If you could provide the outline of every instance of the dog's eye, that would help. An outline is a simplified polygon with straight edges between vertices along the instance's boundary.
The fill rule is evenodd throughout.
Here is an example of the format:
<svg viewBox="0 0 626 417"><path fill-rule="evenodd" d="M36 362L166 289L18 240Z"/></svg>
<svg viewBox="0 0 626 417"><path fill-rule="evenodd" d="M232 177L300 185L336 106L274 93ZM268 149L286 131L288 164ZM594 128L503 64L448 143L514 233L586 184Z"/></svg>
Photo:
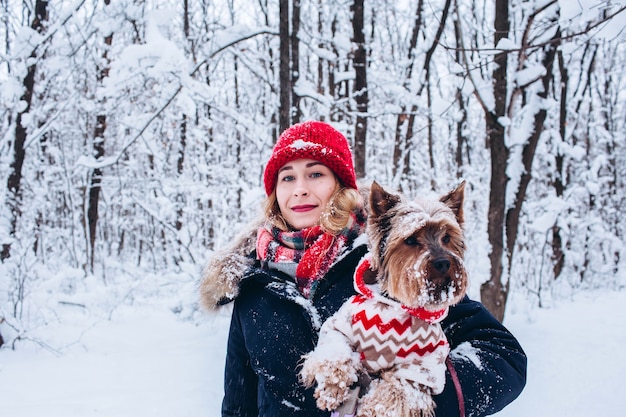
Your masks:
<svg viewBox="0 0 626 417"><path fill-rule="evenodd" d="M451 239L450 235L446 234L442 239L442 241L444 244L448 244L449 243Z"/></svg>
<svg viewBox="0 0 626 417"><path fill-rule="evenodd" d="M419 243L416 237L413 236L406 238L404 241L405 244L409 246L418 246L419 244Z"/></svg>

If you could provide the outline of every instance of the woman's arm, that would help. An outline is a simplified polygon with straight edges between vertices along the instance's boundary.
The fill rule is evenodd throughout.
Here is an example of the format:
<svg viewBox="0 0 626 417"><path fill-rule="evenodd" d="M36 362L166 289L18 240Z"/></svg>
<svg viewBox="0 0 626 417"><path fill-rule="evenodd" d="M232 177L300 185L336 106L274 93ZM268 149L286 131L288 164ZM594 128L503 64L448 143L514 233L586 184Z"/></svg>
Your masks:
<svg viewBox="0 0 626 417"><path fill-rule="evenodd" d="M518 397L526 383L527 358L521 346L512 334L499 322L494 318L482 304L465 297L463 301L450 309L449 315L442 323L451 348L450 359L463 395L463 403L466 417L471 417L490 415L500 410ZM446 385L443 392L436 397L436 417L459 417L459 399L450 372L446 372Z"/></svg>
<svg viewBox="0 0 626 417"><path fill-rule="evenodd" d="M222 417L254 417L258 416L257 394L258 388L257 389L258 382L257 377L250 365L250 360L241 328L241 324L237 313L237 309L234 309L231 321L228 341L227 346L224 382L224 396L222 404Z"/></svg>

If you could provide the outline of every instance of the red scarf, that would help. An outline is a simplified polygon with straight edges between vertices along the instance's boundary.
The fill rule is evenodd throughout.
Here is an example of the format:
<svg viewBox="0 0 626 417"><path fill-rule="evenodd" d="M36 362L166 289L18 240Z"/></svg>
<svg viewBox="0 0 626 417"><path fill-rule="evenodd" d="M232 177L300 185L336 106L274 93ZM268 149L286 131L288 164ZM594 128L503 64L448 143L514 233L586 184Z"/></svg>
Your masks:
<svg viewBox="0 0 626 417"><path fill-rule="evenodd" d="M357 221L354 216L349 226L336 236L324 232L319 225L297 231L284 232L274 227L264 227L259 229L256 246L257 252L257 258L266 264L270 262L279 263L296 263L295 278L298 290L309 299L313 284L326 274L346 245L359 235L363 222Z"/></svg>

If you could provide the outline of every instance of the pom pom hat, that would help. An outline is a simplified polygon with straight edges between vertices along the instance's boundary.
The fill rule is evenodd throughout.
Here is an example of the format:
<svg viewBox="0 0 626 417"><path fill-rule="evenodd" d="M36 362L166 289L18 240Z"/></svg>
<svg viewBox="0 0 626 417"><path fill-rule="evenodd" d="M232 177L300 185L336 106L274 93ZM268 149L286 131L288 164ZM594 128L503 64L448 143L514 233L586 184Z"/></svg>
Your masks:
<svg viewBox="0 0 626 417"><path fill-rule="evenodd" d="M351 152L346 138L338 131L326 123L315 121L308 121L291 126L282 133L275 146L264 172L264 183L266 192L268 196L274 191L276 184L279 169L289 162L298 159L311 159L319 161L332 170L338 177L343 185L347 187L357 189L355 172Z"/></svg>

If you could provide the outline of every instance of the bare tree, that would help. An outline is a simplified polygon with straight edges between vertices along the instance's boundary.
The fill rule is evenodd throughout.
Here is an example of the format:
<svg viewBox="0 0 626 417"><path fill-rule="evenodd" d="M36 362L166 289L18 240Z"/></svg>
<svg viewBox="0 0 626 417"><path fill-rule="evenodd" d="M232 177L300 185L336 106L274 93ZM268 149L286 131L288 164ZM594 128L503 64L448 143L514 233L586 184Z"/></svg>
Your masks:
<svg viewBox="0 0 626 417"><path fill-rule="evenodd" d="M468 119L468 111L466 103L467 99L463 93L461 88L459 85L456 92L456 101L457 101L460 114L460 118L456 122L456 150L455 157L457 173L457 178L461 178L464 164L463 151L465 149L465 153L468 163L471 164L469 145L465 132L466 126ZM461 51L464 49L462 36L463 36L459 20L454 18L454 25L456 45L455 58L456 62L460 63L463 62L463 55ZM455 10L458 6L455 3Z"/></svg>
<svg viewBox="0 0 626 417"><path fill-rule="evenodd" d="M13 159L10 166L10 171L7 182L7 203L10 213L9 236L14 236L17 229L17 223L19 219L21 211L21 192L22 172L23 166L26 156L25 146L28 134L27 127L24 119L31 109L35 83L35 76L37 68L37 46L35 46L30 55L30 63L27 68L27 73L23 80L23 93L20 100L25 104L22 110L18 111L16 119L13 146ZM37 0L33 11L33 18L30 27L39 33L45 32L45 25L48 18L48 1L41 0ZM3 242L0 254L0 262L8 259L11 255L11 248L12 242Z"/></svg>
<svg viewBox="0 0 626 417"><path fill-rule="evenodd" d="M515 162L510 158L517 158L507 140L512 134L502 120L512 120L521 109L532 104L535 96L540 99L547 99L553 79L553 67L560 38L558 29L550 41L539 47L532 44L530 33L540 15L556 5L556 1L552 1L532 12L526 22L517 59L517 70L521 72L530 62L528 56L541 53L540 63L545 70L542 75L522 83L518 82L513 89L509 91L508 66L509 52L501 51L494 57L493 84L494 105L492 109L486 108L486 132L490 148L491 164L490 201L488 213L488 234L491 245L490 259L491 265L490 279L481 285L481 300L497 319L503 320L510 287L510 277L519 229L520 218L528 187L532 177L532 166L539 140L543 131L547 113L546 108L540 108L533 114L533 130L528 132L519 157L523 170L518 178L510 178L507 170L510 164ZM497 0L496 5L494 46L509 35L509 2L501 0ZM558 25L558 14L548 13L547 24ZM507 201L507 193L514 195L512 201Z"/></svg>
<svg viewBox="0 0 626 417"><path fill-rule="evenodd" d="M559 50L557 53L558 65L560 77L559 102L559 134L561 141L566 138L568 95L569 73L564 61L563 52ZM555 280L561 275L565 262L565 255L563 249L563 240L561 234L561 228L556 222L551 231L552 235L552 251L553 273ZM562 198L564 194L565 187L564 154L561 149L557 149L555 157L555 170L553 184L556 196ZM561 36L560 29L557 36Z"/></svg>
<svg viewBox="0 0 626 417"><path fill-rule="evenodd" d="M280 99L279 118L279 131L281 132L288 128L291 123L291 119L290 115L291 111L291 63L290 59L291 39L290 27L289 8L290 0L280 0L279 5L280 9L279 16L279 27L280 49L279 58Z"/></svg>
<svg viewBox="0 0 626 417"><path fill-rule="evenodd" d="M468 246L489 240L492 280L484 285L481 298L501 318L511 290L534 292L536 281L556 297L562 285L601 286L623 266L625 225L619 209L624 206L624 82L624 42L601 36L601 24L626 9L608 1L605 16L557 17L559 2L498 2L495 17L493 3L474 0L397 2L269 0L215 2L165 1L158 4L180 7L178 19L163 19L152 3L132 0L133 8L108 0L91 12L75 13L85 1L73 2L74 14L59 3L44 1L16 2L0 1L0 36L7 47L0 60L0 130L0 172L6 179L2 219L2 286L0 309L16 317L18 332L34 323L27 313L29 299L60 265L84 271L62 279L70 286L79 282L85 289L93 281L82 279L96 271L111 285L137 278L130 271L144 270L159 273L157 280L178 272L221 245L238 224L252 214L261 195L262 165L278 133L305 115L339 123L354 140L356 169L413 193L413 187L452 181L454 174L467 176L473 187L468 214L488 217L489 225L469 223ZM460 9L454 19L446 14L450 6ZM113 35L100 31L105 20ZM486 51L483 45L507 41ZM10 333L4 331L4 343L11 345Z"/></svg>
<svg viewBox="0 0 626 417"><path fill-rule="evenodd" d="M364 25L364 0L355 0L351 6L352 13L354 54L353 65L355 72L354 90L353 94L356 105L356 123L354 137L355 170L357 178L361 178L365 177L368 115L367 55L365 42Z"/></svg>
<svg viewBox="0 0 626 417"><path fill-rule="evenodd" d="M408 177L410 170L410 158L409 149L415 148L410 144L415 134L415 128L418 106L414 104L408 109L404 104L396 122L396 136L394 150L394 177L399 173L404 177ZM424 79L414 93L416 96L420 96L425 88L427 89L427 106L430 114L432 106L431 87L431 65L436 51L440 44L441 37L444 31L452 2L451 0L446 0L442 10L437 30L431 43L426 51L422 67ZM403 81L405 88L409 83L413 74L415 55L419 34L422 29L423 0L419 0L408 50L408 59L409 65L406 72L406 77ZM428 149L430 168L434 168L432 118L429 114L428 123ZM399 181L401 187L403 181Z"/></svg>
<svg viewBox="0 0 626 417"><path fill-rule="evenodd" d="M506 105L508 89L508 54L505 50L495 54L492 78L494 104L492 109L485 108L485 114L486 134L491 156L491 173L488 218L488 236L491 247L489 255L491 267L490 279L481 285L481 300L485 305L497 318L502 319L506 302L507 288L503 282L503 258L505 251L505 245L503 229L505 223L506 191L508 180L506 169L509 156L509 151L505 141L505 127L500 121L506 114ZM510 25L508 0L495 0L494 30L494 46L509 36Z"/></svg>
<svg viewBox="0 0 626 417"><path fill-rule="evenodd" d="M99 203L101 190L102 174L102 169L97 167L90 172L90 183L88 191L87 212L88 233L89 241L89 263L91 272L93 272L95 255L95 247L99 214ZM93 157L97 161L104 157L105 153L105 134L107 126L107 114L101 113L96 116L96 122L92 144L93 150ZM111 33L104 36L104 48L102 56L103 67L98 69L97 74L97 79L98 85L101 85L104 79L108 76L109 68L108 50L112 44L113 34ZM110 4L110 0L104 0L105 7Z"/></svg>
<svg viewBox="0 0 626 417"><path fill-rule="evenodd" d="M395 134L395 138L393 158L393 177L399 177L400 189L402 183L402 179L408 177L409 173L410 149L409 144L410 138L410 134L413 130L414 117L411 119L409 113L414 114L416 107L414 106L409 110L403 103L401 112L397 115ZM408 60L409 64L407 68L405 78L403 82L404 87L408 89L410 80L412 79L415 62L415 56L418 38L419 34L422 29L423 17L422 18L423 6L423 0L419 0L417 6L411 35L408 48Z"/></svg>
<svg viewBox="0 0 626 417"><path fill-rule="evenodd" d="M294 124L299 122L301 118L300 101L301 99L297 92L296 86L300 75L300 53L299 40L301 7L301 0L293 0L292 6L291 21L290 52L290 89L291 93L290 114L290 124Z"/></svg>

